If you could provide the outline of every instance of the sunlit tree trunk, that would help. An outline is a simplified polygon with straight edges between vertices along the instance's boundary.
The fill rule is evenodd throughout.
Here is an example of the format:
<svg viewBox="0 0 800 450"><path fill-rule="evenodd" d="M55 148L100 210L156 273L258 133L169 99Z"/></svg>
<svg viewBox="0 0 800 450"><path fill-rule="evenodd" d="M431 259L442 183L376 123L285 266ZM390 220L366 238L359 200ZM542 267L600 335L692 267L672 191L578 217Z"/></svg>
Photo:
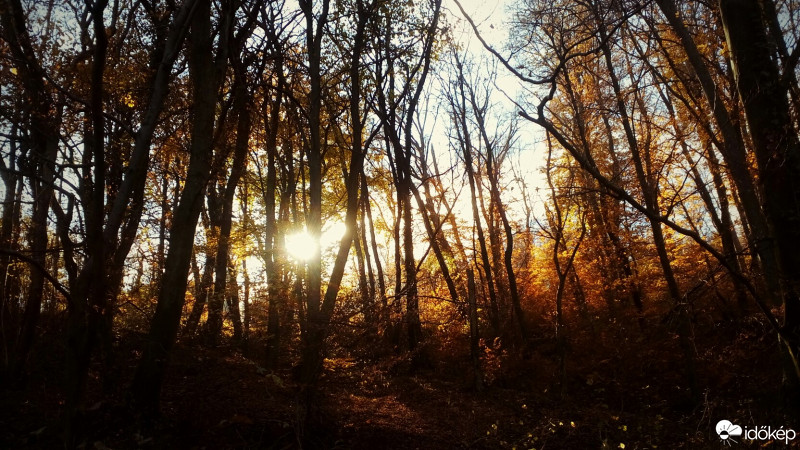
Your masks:
<svg viewBox="0 0 800 450"><path fill-rule="evenodd" d="M160 204L161 214L159 218L159 235L156 253L156 263L152 268L152 281L155 281L155 287L159 289L161 276L163 272L166 249L167 219L170 212L170 194L169 177L164 173L161 184L161 195ZM199 281L195 278L195 282Z"/></svg>
<svg viewBox="0 0 800 450"><path fill-rule="evenodd" d="M376 311L375 310L376 288L376 281L372 261L372 256L370 252L367 225L367 207L369 200L366 177L362 169L361 180L360 219L359 226L360 246L364 254L364 261L366 268L369 284L369 290L367 295L370 309L369 313L373 328L375 324ZM375 260L378 261L378 255L375 253Z"/></svg>
<svg viewBox="0 0 800 450"><path fill-rule="evenodd" d="M358 291L361 298L361 310L366 324L372 323L372 299L370 295L367 279L366 269L367 261L362 246L362 232L361 221L358 221L354 233L353 247L355 251L358 281Z"/></svg>
<svg viewBox="0 0 800 450"><path fill-rule="evenodd" d="M470 334L470 354L472 365L474 384L475 389L479 391L483 389L484 385L480 359L480 348L479 346L480 340L476 294L474 274L470 268L467 272L468 319Z"/></svg>
<svg viewBox="0 0 800 450"><path fill-rule="evenodd" d="M682 154L689 164L691 177L694 181L698 193L703 201L720 238L722 244L723 252L726 256L730 268L735 272L733 282L738 305L741 311L746 311L747 299L745 288L737 275L742 272L734 243L735 237L733 228L727 208L727 198L719 198L720 207L718 211L710 192L686 142L684 128L680 123L671 100L663 91L659 90L660 95L669 115L672 126L675 131ZM721 189L721 194L726 194L720 180L715 179L715 185ZM713 154L713 150L708 148L706 154ZM718 171L712 171L718 177Z"/></svg>
<svg viewBox="0 0 800 450"><path fill-rule="evenodd" d="M250 296L250 285L251 283L247 266L246 258L242 258L243 289L242 308L243 306L243 336L245 349L248 348L250 336L251 315Z"/></svg>
<svg viewBox="0 0 800 450"><path fill-rule="evenodd" d="M627 247L622 237L623 232L620 227L619 201L612 198L603 186L597 186L596 181L591 180L587 174L582 174L582 185L590 190L599 190L597 194L590 194L588 212L595 222L597 230L611 247L608 261L613 264L607 273L609 284L616 285L617 277L625 280L626 290L637 312L640 329L644 329L644 305L642 299L642 292L637 273L635 255ZM589 132L585 117L586 112L581 100L577 95L575 85L570 73L564 73L564 87L571 101L578 134L577 138L583 152L589 161L594 161L594 150L588 139ZM616 149L616 143L608 115L600 113L607 142L608 157L611 161L611 179L618 183L622 178L619 159ZM618 289L614 288L606 291L606 301L611 315L615 312L615 303Z"/></svg>
<svg viewBox="0 0 800 450"><path fill-rule="evenodd" d="M418 209L422 214L423 224L426 230L430 244L435 256L449 293L452 302L456 305L460 304L458 292L449 267L444 254L440 246L440 241L439 236L441 233L441 222L431 217L431 213L428 209L420 194L418 189L414 188L413 192L417 202Z"/></svg>
<svg viewBox="0 0 800 450"><path fill-rule="evenodd" d="M548 135L548 155L545 169L547 181L550 192L552 211L547 211L547 220L549 227L549 236L553 241L553 245L551 257L558 279L555 298L556 314L556 344L559 355L559 381L562 396L566 387L566 352L568 343L563 308L564 298L568 276L574 271L574 262L578 251L586 234L586 215L581 211L576 211L575 214L580 214L581 230L571 249L568 246L567 239L565 234L568 217L572 208L568 207L562 208L561 202L564 201L558 193L554 184L552 174L553 170L552 161L553 148L550 137ZM562 261L561 253L567 253L566 261Z"/></svg>
<svg viewBox="0 0 800 450"><path fill-rule="evenodd" d="M226 284L226 303L228 307L230 318L233 328L233 341L241 344L243 335L242 322L239 294L239 286L237 280L237 272L232 260L229 260L229 267L227 272L228 280Z"/></svg>
<svg viewBox="0 0 800 450"><path fill-rule="evenodd" d="M726 183L720 163L715 152L706 136L703 140L704 150L704 155L708 162L707 166L711 174L720 208L720 220L723 228L728 230L732 240L734 251L738 260L738 266L743 272L747 267L742 246L732 219L730 211L729 191Z"/></svg>

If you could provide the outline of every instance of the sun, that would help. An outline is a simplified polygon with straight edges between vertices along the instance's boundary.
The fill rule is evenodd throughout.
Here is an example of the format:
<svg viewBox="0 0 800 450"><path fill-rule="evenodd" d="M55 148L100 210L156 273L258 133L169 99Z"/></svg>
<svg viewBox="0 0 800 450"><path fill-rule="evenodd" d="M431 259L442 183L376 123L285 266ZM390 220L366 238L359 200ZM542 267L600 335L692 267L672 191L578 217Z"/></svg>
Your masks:
<svg viewBox="0 0 800 450"><path fill-rule="evenodd" d="M307 230L299 231L285 236L285 247L288 254L296 260L306 262L312 259L317 252L321 252L323 258L329 257L331 252L335 252L347 229L346 225L342 222L336 221L330 221L324 226L320 237L316 239Z"/></svg>
<svg viewBox="0 0 800 450"><path fill-rule="evenodd" d="M301 231L285 236L285 242L286 250L291 257L299 261L307 261L311 259L318 250L319 246L317 241L306 231Z"/></svg>

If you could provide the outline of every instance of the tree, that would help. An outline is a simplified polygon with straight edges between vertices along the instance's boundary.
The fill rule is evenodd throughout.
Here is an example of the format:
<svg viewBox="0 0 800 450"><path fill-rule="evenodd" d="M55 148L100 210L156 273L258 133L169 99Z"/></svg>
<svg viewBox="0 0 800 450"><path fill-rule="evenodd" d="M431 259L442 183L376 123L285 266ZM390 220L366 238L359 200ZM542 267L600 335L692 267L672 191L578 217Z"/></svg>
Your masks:
<svg viewBox="0 0 800 450"><path fill-rule="evenodd" d="M778 250L780 276L784 305L783 341L787 360L787 375L795 396L800 386L800 366L797 361L800 348L800 267L800 195L800 144L790 111L785 73L781 76L775 63L774 50L769 41L762 7L756 2L724 0L719 5L727 42L731 52L737 89L744 109L759 171L759 181L763 193L764 209L773 231ZM790 64L784 69L793 75L794 67Z"/></svg>
<svg viewBox="0 0 800 450"><path fill-rule="evenodd" d="M165 264L165 269L156 312L152 320L147 345L138 366L131 387L135 406L146 419L154 418L158 411L159 394L170 351L176 339L187 281L195 230L211 168L215 125L215 113L220 83L228 56L228 43L231 36L236 5L231 2L224 3L217 53L212 52L213 40L210 16L211 0L199 0L196 11L191 18L191 44L188 50L193 102L189 167L179 203L175 211L170 231L171 241Z"/></svg>

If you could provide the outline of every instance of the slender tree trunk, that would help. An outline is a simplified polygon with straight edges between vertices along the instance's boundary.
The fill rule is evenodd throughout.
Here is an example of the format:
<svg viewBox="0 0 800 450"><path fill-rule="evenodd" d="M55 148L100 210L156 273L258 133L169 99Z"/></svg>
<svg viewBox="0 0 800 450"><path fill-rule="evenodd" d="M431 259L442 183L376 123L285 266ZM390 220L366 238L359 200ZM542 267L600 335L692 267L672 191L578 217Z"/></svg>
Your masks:
<svg viewBox="0 0 800 450"><path fill-rule="evenodd" d="M478 208L478 194L476 184L477 182L474 171L470 133L466 120L466 102L465 83L462 65L459 61L458 66L459 71L458 80L458 98L451 99L459 124L459 138L466 171L468 178L470 189L474 226L477 232L480 249L480 255L490 300L489 316L492 327L492 331L495 336L500 335L500 317L491 264L481 221L481 215Z"/></svg>
<svg viewBox="0 0 800 450"><path fill-rule="evenodd" d="M705 205L722 243L723 252L726 256L730 268L737 273L733 275L734 288L738 306L742 312L746 311L747 300L746 291L737 275L742 272L736 253L732 224L727 210L722 210L723 206L727 207L727 198L720 200L720 211L718 212L710 193L684 138L683 127L679 124L671 99L662 93L662 98L669 114L674 129L678 137L681 150L690 166L690 172L698 192ZM714 152L709 147L708 153ZM724 194L724 184L722 188ZM724 217L726 221L722 222Z"/></svg>
<svg viewBox="0 0 800 450"><path fill-rule="evenodd" d="M418 189L414 189L414 194L417 201L419 211L422 211L423 223L428 235L430 244L438 263L452 301L456 306L460 303L455 283L452 277L442 249L440 248L438 236L441 231L439 227L434 228L433 222L437 222L430 218L430 213L422 199Z"/></svg>
<svg viewBox="0 0 800 450"><path fill-rule="evenodd" d="M720 92L691 35L685 25L673 0L656 0L669 24L680 40L689 62L699 81L723 141L720 149L738 191L745 216L752 230L752 240L760 260L767 285L769 295L773 302L781 303L781 291L775 242L770 233L768 224L762 210L757 191L750 172L745 142L741 132L727 106L723 101L724 97ZM760 13L755 18L760 21ZM764 56L769 59L765 50Z"/></svg>
<svg viewBox="0 0 800 450"><path fill-rule="evenodd" d="M268 282L268 313L266 362L267 368L273 369L277 367L280 348L281 334L280 319L281 307L284 303L281 299L282 292L279 282L279 270L276 251L277 239L277 231L275 211L275 205L277 170L276 163L277 149L277 140L280 128L280 115L283 90L284 86L282 57L278 57L275 62L274 70L278 75L278 85L276 89L274 100L270 103L269 117L264 119L269 121L266 146L267 158L267 182L264 195L266 223L265 230L265 246L266 253L265 266Z"/></svg>
<svg viewBox="0 0 800 450"><path fill-rule="evenodd" d="M174 213L170 233L171 241L166 260L162 287L146 345L131 387L134 405L145 418L152 419L158 414L159 396L170 352L176 340L186 287L195 231L202 204L203 196L210 173L215 111L217 100L217 83L212 51L211 0L198 0L197 10L191 20L191 44L189 50L189 64L193 97L190 154L190 160L186 179L179 203ZM226 39L221 39L220 48L224 48ZM224 30L219 35L226 36L228 30Z"/></svg>
<svg viewBox="0 0 800 450"><path fill-rule="evenodd" d="M362 232L361 221L358 221L356 230L354 232L355 237L353 242L356 258L358 282L358 291L361 298L361 309L365 324L372 324L372 300L370 296L367 279L366 268L367 262L362 247Z"/></svg>
<svg viewBox="0 0 800 450"><path fill-rule="evenodd" d="M16 160L20 153L17 137L17 127L12 124L10 143L11 151L8 166L0 157L0 177L2 177L5 189L5 196L3 200L3 207L2 220L0 224L0 248L15 251L18 244L15 231L15 215L19 209L18 197L14 197L17 192L17 184L23 182L21 177L16 174ZM3 361L1 373L8 369L11 363L10 349L12 344L12 338L16 333L16 326L14 318L17 300L12 293L12 286L16 281L10 255L3 253L0 257L0 338L3 349Z"/></svg>
<svg viewBox="0 0 800 450"><path fill-rule="evenodd" d="M309 100L308 122L309 130L309 147L307 153L309 189L309 205L306 223L308 233L317 243L321 234L322 182L322 147L321 130L322 82L321 63L322 41L328 17L329 0L322 0L321 10L317 15L312 0L301 0L300 5L306 21L306 46L308 54ZM323 352L323 343L325 335L325 326L321 311L322 266L320 250L317 245L308 259L307 266L306 334L301 357L302 361L302 370L301 379L303 383L313 386L322 370ZM305 407L310 408L313 403L313 389L306 392Z"/></svg>
<svg viewBox="0 0 800 450"><path fill-rule="evenodd" d="M480 392L483 388L483 375L480 362L480 350L479 346L480 338L478 326L478 320L475 283L473 270L467 270L468 288L468 317L470 336L470 351L475 389Z"/></svg>
<svg viewBox="0 0 800 450"><path fill-rule="evenodd" d="M28 239L32 260L41 267L45 267L47 246L48 214L53 194L53 183L55 176L53 164L57 155L62 107L52 93L45 74L36 57L31 38L27 31L23 8L20 0L9 0L0 4L0 16L2 37L17 63L18 77L23 87L24 101L30 112L30 169L29 177L33 199L31 223L28 233ZM32 270L22 321L22 326L16 352L15 371L19 372L24 366L34 340L41 310L45 279L44 274L37 270Z"/></svg>
<svg viewBox="0 0 800 450"><path fill-rule="evenodd" d="M573 294L573 299L574 299L580 314L585 322L590 326L593 336L596 332L596 328L593 320L591 314L583 286L583 285L573 263L570 273L570 282L572 286Z"/></svg>
<svg viewBox="0 0 800 450"><path fill-rule="evenodd" d="M489 255L489 265L492 271L491 280L495 287L495 296L497 304L498 314L498 320L501 325L501 334L505 339L506 309L506 290L502 276L501 270L500 243L500 234L497 229L494 198L490 194L489 199L489 206L488 211L485 205L485 196L483 190L483 173L480 163L481 158L478 156L477 161L473 160L474 164L473 168L477 193L477 199L481 217L485 220L486 228L484 233L484 238L488 238L488 243L487 248ZM480 147L475 151L480 152Z"/></svg>
<svg viewBox="0 0 800 450"><path fill-rule="evenodd" d="M369 304L369 312L374 332L375 318L375 310L376 282L372 263L367 234L366 217L366 210L369 199L366 188L366 176L362 170L361 182L360 217L359 226L360 246L363 250L364 254L364 258L369 284L367 297ZM377 261L377 255L375 257Z"/></svg>
<svg viewBox="0 0 800 450"><path fill-rule="evenodd" d="M234 90L234 108L238 115L234 153L229 177L226 184L222 204L218 242L215 264L215 279L213 299L209 304L208 339L213 346L218 344L222 328L222 304L227 294L226 286L230 247L230 238L232 226L233 206L236 190L242 174L246 169L251 124L248 100L248 91L245 76L242 72L244 68L238 67ZM238 310L238 300L235 305ZM242 337L240 332L237 338Z"/></svg>
<svg viewBox="0 0 800 450"><path fill-rule="evenodd" d="M159 219L159 236L156 257L156 263L153 267L153 275L152 280L155 281L154 285L158 290L160 287L161 274L163 275L166 247L167 219L170 212L169 193L169 179L165 173L162 178L161 191L161 199L160 203L161 215ZM195 281L196 283L200 280L196 277Z"/></svg>
<svg viewBox="0 0 800 450"><path fill-rule="evenodd" d="M226 284L226 302L228 307L230 318L233 328L233 341L241 344L243 335L241 309L240 310L239 287L237 280L237 272L234 265L229 260L229 268L227 272L228 277L228 281Z"/></svg>
<svg viewBox="0 0 800 450"><path fill-rule="evenodd" d="M413 246L414 242L412 229L411 198L410 194L411 190L410 165L409 158L404 158L406 166L404 170L406 172L398 195L402 195L403 239L404 265L406 280L405 286L406 290L406 318L408 329L408 340L409 348L412 352L416 350L422 339L422 333L420 317L416 267Z"/></svg>
<svg viewBox="0 0 800 450"><path fill-rule="evenodd" d="M379 254L372 215L371 209L371 205L368 192L368 186L365 174L362 179L362 184L364 200L364 207L368 224L369 222L370 240L375 261L377 274L378 288L378 295L380 296L382 311L386 313L387 307L387 303L385 279L381 260Z"/></svg>
<svg viewBox="0 0 800 450"><path fill-rule="evenodd" d="M486 109L479 106L474 90L469 88L470 101L486 151L486 170L490 185L490 192L493 208L497 213L501 221L506 242L503 259L509 286L513 314L521 342L527 340L527 329L521 305L513 264L513 233L500 194L498 180L500 176L499 169L495 163L496 153L493 142L488 135L486 127L485 115ZM505 141L507 147L504 151L508 151L508 146L514 137L514 131L512 127ZM499 249L500 244L496 243Z"/></svg>
<svg viewBox="0 0 800 450"><path fill-rule="evenodd" d="M654 216L661 215L658 199L658 189L654 174L650 171L651 167L649 149L650 142L649 131L645 132L645 142L641 144L633 128L614 67L611 52L606 40L604 29L601 28L600 35L605 43L602 47L609 78L614 92L616 104L620 117L636 172L637 179L643 193L646 207ZM678 315L678 332L681 348L683 353L686 375L692 399L699 400L699 392L696 373L694 347L690 340L691 332L688 314L688 305L684 302L673 271L660 222L652 218L648 218L653 236L653 240L672 301ZM637 96L637 100L641 102L641 97ZM642 109L642 113L647 110Z"/></svg>
<svg viewBox="0 0 800 450"><path fill-rule="evenodd" d="M108 43L103 18L107 0L94 3L91 13L95 37L91 74L90 103L90 134L87 138L84 159L92 158L94 179L87 172L86 181L93 180L88 188L91 200L86 208L87 241L88 259L77 280L67 321L66 392L66 405L67 415L65 433L65 440L68 447L77 445L81 436L84 391L93 347L97 338L101 338L106 367L110 366L111 352L111 320L105 320L113 314L107 296L106 266L110 261L107 249L112 242L105 240L104 225L106 194L105 124L103 113L104 76Z"/></svg>
<svg viewBox="0 0 800 450"><path fill-rule="evenodd" d="M195 298L189 316L186 321L181 335L189 337L195 336L201 318L205 307L212 293L216 255L216 248L215 243L217 242L216 231L212 225L206 223L205 230L206 241L205 250L205 259L203 272L201 277L195 277ZM209 201L210 204L214 202Z"/></svg>
<svg viewBox="0 0 800 450"><path fill-rule="evenodd" d="M565 233L567 218L570 209L564 211L560 203L560 199L552 179L552 157L553 149L549 134L547 140L548 148L548 155L545 168L547 181L552 202L553 212L548 212L547 217L550 227L550 236L553 241L553 247L551 257L558 279L555 298L556 312L556 344L559 355L559 383L562 397L564 395L566 384L566 355L568 343L566 332L566 325L563 312L563 302L568 275L574 270L574 260L586 233L586 226L585 213L581 217L581 232L570 252ZM566 261L562 261L560 254L569 251L569 255Z"/></svg>
<svg viewBox="0 0 800 450"><path fill-rule="evenodd" d="M243 287L243 297L242 301L243 311L243 333L244 343L246 347L249 343L250 335L251 315L250 306L250 281L249 274L246 262L246 258L242 258Z"/></svg>

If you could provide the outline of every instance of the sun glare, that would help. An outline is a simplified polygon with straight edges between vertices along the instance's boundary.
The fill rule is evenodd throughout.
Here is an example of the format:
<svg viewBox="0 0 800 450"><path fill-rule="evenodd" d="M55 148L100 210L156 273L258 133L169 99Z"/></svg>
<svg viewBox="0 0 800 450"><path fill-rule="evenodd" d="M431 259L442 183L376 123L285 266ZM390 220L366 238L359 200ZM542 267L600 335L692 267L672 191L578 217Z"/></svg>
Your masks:
<svg viewBox="0 0 800 450"><path fill-rule="evenodd" d="M346 230L345 224L341 222L331 222L323 228L322 234L319 240L315 240L309 232L305 230L285 236L285 242L286 250L291 257L299 261L309 261L320 246L324 257L330 250L338 245Z"/></svg>
<svg viewBox="0 0 800 450"><path fill-rule="evenodd" d="M286 249L290 256L299 261L306 261L310 259L317 250L318 244L307 231L302 231L293 234L287 235L285 241Z"/></svg>

